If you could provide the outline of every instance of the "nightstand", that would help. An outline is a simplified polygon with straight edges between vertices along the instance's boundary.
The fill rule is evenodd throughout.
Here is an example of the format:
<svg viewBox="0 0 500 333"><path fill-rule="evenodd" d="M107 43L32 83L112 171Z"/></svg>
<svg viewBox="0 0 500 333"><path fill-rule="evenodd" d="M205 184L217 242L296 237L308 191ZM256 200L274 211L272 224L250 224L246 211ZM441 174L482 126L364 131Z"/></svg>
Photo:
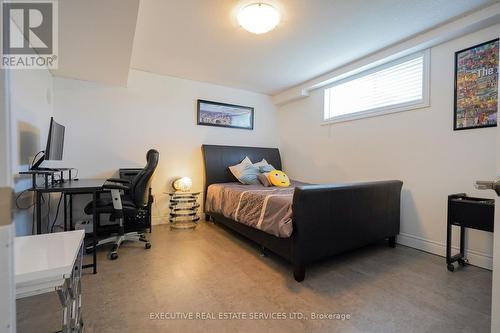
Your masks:
<svg viewBox="0 0 500 333"><path fill-rule="evenodd" d="M201 192L186 192L176 191L174 192L166 192L170 195L169 210L170 208L169 220L171 229L194 229L200 219L198 212L200 205L198 201L198 198Z"/></svg>

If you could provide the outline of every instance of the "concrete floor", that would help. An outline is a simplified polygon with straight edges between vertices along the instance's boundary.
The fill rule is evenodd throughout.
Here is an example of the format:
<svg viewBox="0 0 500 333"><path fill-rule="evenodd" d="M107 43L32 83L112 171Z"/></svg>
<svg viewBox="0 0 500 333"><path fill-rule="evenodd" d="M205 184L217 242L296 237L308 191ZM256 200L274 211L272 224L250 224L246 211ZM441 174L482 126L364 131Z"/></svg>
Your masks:
<svg viewBox="0 0 500 333"><path fill-rule="evenodd" d="M201 223L195 231L170 231L168 226L156 226L151 236L153 247L147 251L139 244L125 244L117 261L106 260L106 248L98 253L98 275L85 274L83 278L83 313L86 332L267 332L490 332L491 272L472 266L451 273L446 270L443 258L402 246L392 249L382 244L369 247L337 257L309 268L304 283L294 282L290 265L273 255L261 257L256 245L229 231L213 224ZM54 332L60 327L59 306L57 296L53 293L17 301L18 332ZM230 312L243 312L247 319L226 320L222 319L150 319L151 313L164 313L172 318L174 312L218 317ZM327 319L312 319L312 313L337 313L351 315L349 320ZM287 319L259 320L248 318L279 313ZM297 318L303 315L308 319L292 319L293 312Z"/></svg>

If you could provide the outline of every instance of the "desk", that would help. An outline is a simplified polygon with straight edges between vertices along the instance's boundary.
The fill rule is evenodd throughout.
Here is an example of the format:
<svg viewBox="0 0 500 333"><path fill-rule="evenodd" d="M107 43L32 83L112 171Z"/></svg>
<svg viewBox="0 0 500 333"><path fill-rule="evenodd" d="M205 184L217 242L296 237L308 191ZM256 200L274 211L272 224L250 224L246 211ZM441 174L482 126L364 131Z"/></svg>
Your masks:
<svg viewBox="0 0 500 333"><path fill-rule="evenodd" d="M101 191L106 179L82 179L78 180L66 181L64 183L46 184L43 186L34 186L31 190L35 192L36 198L36 224L37 234L42 234L41 226L42 220L41 216L42 204L42 194L47 193L61 193L64 197L64 220L65 230L67 230L67 208L66 201L68 195L69 197L70 213L70 230L72 226L72 195L83 194L92 194L94 206L93 209L96 210L96 202L99 198L99 194ZM93 274L97 273L96 254L97 234L96 232L97 228L98 214L93 214L93 235L92 233L94 247L93 256L93 263L88 265L82 265L83 268L93 267Z"/></svg>
<svg viewBox="0 0 500 333"><path fill-rule="evenodd" d="M58 293L63 309L63 317L62 332L83 332L83 322L81 318L81 277L83 250L83 240L85 234L83 230L72 231L20 237L14 238L14 258L16 293L16 299L28 297L54 291Z"/></svg>

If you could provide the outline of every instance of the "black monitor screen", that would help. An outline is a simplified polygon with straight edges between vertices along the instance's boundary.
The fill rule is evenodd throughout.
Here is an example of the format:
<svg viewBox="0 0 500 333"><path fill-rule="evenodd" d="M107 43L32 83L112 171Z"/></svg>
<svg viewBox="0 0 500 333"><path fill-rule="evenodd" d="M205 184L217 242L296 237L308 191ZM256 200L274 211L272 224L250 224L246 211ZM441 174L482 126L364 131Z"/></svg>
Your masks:
<svg viewBox="0 0 500 333"><path fill-rule="evenodd" d="M45 153L45 160L62 160L63 156L64 136L65 131L65 127L59 124L51 118L49 133Z"/></svg>

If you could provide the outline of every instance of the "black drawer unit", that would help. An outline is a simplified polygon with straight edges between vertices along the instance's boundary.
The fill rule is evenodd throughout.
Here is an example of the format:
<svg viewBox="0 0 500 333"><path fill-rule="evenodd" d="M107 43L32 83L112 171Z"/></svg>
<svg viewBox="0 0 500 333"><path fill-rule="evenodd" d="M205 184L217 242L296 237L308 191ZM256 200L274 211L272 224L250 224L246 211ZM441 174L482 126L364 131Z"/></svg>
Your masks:
<svg viewBox="0 0 500 333"><path fill-rule="evenodd" d="M489 232L493 232L495 203L495 199L490 199L470 197L464 193L448 195L448 208L447 231L446 262L449 271L454 271L454 267L453 263L457 262L461 265L465 265L467 262L464 251L465 245L465 228L470 228ZM460 227L460 253L453 256L451 255L452 225Z"/></svg>

